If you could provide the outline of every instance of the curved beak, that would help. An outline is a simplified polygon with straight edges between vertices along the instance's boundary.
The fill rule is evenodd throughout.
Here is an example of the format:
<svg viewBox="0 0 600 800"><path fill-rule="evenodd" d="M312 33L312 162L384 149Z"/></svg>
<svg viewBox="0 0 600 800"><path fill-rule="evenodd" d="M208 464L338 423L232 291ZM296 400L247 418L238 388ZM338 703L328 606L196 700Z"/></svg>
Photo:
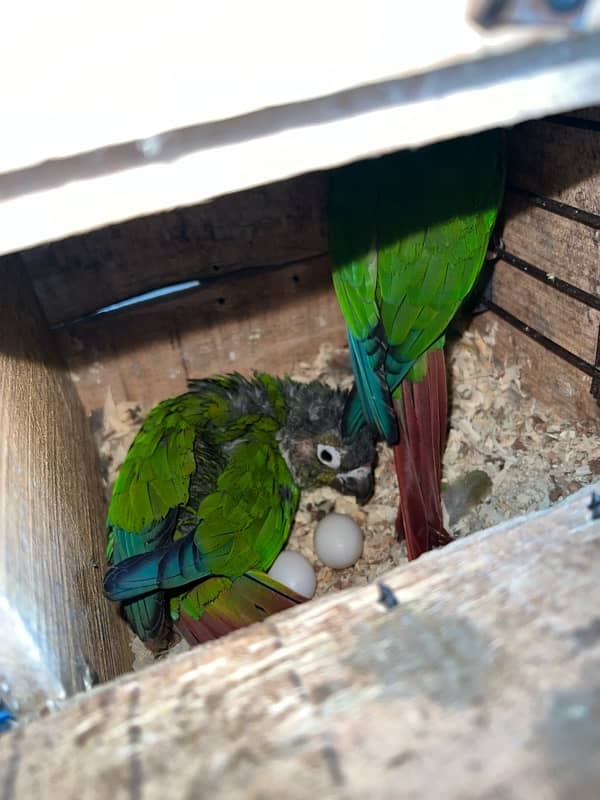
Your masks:
<svg viewBox="0 0 600 800"><path fill-rule="evenodd" d="M359 505L364 505L371 498L374 488L374 477L373 470L371 465L366 465L354 469L348 472L338 474L332 483L332 486L342 493L354 495Z"/></svg>

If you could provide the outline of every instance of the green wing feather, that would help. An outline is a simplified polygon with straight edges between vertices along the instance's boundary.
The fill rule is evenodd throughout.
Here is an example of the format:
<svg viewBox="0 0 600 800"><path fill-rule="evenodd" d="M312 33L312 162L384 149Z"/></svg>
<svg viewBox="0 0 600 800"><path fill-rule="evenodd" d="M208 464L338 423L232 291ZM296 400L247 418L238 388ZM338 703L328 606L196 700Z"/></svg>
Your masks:
<svg viewBox="0 0 600 800"><path fill-rule="evenodd" d="M193 582L213 576L235 579L251 569L267 570L280 552L289 534L299 499L299 491L279 450L272 428L274 423L272 419L267 418L254 426L253 438L237 444L226 465L219 475L213 491L202 499L197 508L188 510L197 523L195 529L185 535L179 525L171 544L136 556L114 566L105 577L104 590L111 599L131 600L140 595L167 590L176 590ZM202 596L198 592L190 594L191 598Z"/></svg>
<svg viewBox="0 0 600 800"><path fill-rule="evenodd" d="M195 468L194 447L194 433L201 411L197 398L191 394L161 402L151 411L134 440L117 476L107 517L108 536L107 557L108 564L117 565L130 558L152 552L166 545L170 541L176 520L173 510L179 505L187 502L190 477ZM142 639L151 639L159 635L164 626L165 614L164 595L158 591L143 598L123 603L123 611L132 627Z"/></svg>
<svg viewBox="0 0 600 800"><path fill-rule="evenodd" d="M330 173L328 189L329 215L329 247L333 265L333 282L348 329L356 339L365 339L377 325L379 318L379 310L376 299L378 257L376 224L377 196L375 161L360 162Z"/></svg>
<svg viewBox="0 0 600 800"><path fill-rule="evenodd" d="M267 375L256 376L266 391L273 415L239 414L227 403L227 394L241 377L214 378L198 392L163 402L151 412L132 445L118 477L108 515L110 568L105 578L105 592L110 598L121 600L130 623L143 639L159 627L159 616L165 605L164 590L174 591L193 581L205 580L212 575L236 579L250 569L268 570L288 537L300 494L278 447L276 435L285 413L285 401L276 381ZM229 442L236 445L224 455Z"/></svg>
<svg viewBox="0 0 600 800"><path fill-rule="evenodd" d="M369 422L390 441L397 437L397 425L384 369L385 331L380 331L380 311L377 298L378 264L377 220L377 161L361 162L331 173L328 188L329 210L329 246L334 267L333 276L334 287L348 328L348 337L353 369L356 379L356 392L350 403L344 433L351 436L364 424L363 408L370 408Z"/></svg>
<svg viewBox="0 0 600 800"><path fill-rule="evenodd" d="M180 397L163 401L151 411L134 440L116 479L108 512L107 524L111 528L118 528L131 534L142 533L151 526L164 519L172 508L187 502L190 477L195 470L194 445L196 431L203 416L203 409L198 397L191 393Z"/></svg>
<svg viewBox="0 0 600 800"><path fill-rule="evenodd" d="M377 232L379 247L377 301L389 348L386 369L391 390L395 390L417 359L439 341L477 278L484 260L504 188L503 134L499 130L442 143L413 153L403 152L379 161Z"/></svg>
<svg viewBox="0 0 600 800"><path fill-rule="evenodd" d="M188 615L197 619L202 615L205 603L212 603L223 589L249 570L267 571L284 545L290 531L299 498L299 491L279 450L275 436L276 424L272 418L255 419L249 439L238 444L219 475L213 490L201 500L194 514L199 523L196 528L193 541L198 553L197 563L203 566L196 576L182 573L179 585L183 586L192 580L212 575L190 590L185 591L171 602L172 614L177 617L179 608L183 605ZM237 591L222 598L218 607L223 608L237 596ZM178 582L170 577L169 589L176 587ZM228 610L235 617L235 606ZM160 582L160 572L156 571L156 580Z"/></svg>
<svg viewBox="0 0 600 800"><path fill-rule="evenodd" d="M372 161L349 165L331 174L329 185L329 232L335 290L349 331L352 352L367 352L358 368L354 357L357 392L348 405L348 416L358 422L358 399L368 420L375 424L388 441L395 441L382 403L387 401L385 392L380 388L383 375L390 391L397 397L402 379L415 377L412 367L430 348L442 346L444 332L475 281L483 263L504 189L504 137L501 131L492 131L423 148L415 152L405 151Z"/></svg>
<svg viewBox="0 0 600 800"><path fill-rule="evenodd" d="M213 574L236 577L251 569L268 570L282 548L289 534L299 498L299 491L278 448L271 421L267 419L262 427L256 426L253 438L237 446L228 463L219 476L215 490L200 503L197 516L202 520L196 531L195 541Z"/></svg>

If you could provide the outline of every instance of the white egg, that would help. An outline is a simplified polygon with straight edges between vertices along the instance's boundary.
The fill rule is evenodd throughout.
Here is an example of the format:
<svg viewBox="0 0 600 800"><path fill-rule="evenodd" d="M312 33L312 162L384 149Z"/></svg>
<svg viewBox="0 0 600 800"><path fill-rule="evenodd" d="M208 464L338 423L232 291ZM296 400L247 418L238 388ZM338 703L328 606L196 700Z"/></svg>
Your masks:
<svg viewBox="0 0 600 800"><path fill-rule="evenodd" d="M316 587L316 578L315 573L311 564L304 556L299 553L294 551L285 550L280 553L268 572L269 576L283 584L299 594L310 599L314 595Z"/></svg>
<svg viewBox="0 0 600 800"><path fill-rule="evenodd" d="M350 516L339 513L331 513L319 521L314 534L314 545L316 554L325 565L335 569L342 569L353 565L360 558L363 548L363 534L361 529Z"/></svg>

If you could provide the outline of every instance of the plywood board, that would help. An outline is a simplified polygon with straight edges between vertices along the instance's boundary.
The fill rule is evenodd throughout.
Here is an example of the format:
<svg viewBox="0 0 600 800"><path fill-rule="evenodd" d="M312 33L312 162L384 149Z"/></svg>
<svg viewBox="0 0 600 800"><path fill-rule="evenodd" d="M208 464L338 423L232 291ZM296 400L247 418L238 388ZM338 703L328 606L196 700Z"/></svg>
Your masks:
<svg viewBox="0 0 600 800"><path fill-rule="evenodd" d="M576 128L556 122L543 120L523 124L512 132L510 140L510 155L508 184L567 204L600 216L600 135L595 131Z"/></svg>
<svg viewBox="0 0 600 800"><path fill-rule="evenodd" d="M152 290L193 279L211 279L239 269L278 265L311 258L327 250L324 176L308 175L296 179L226 196L211 203L135 220L23 252L21 256L49 323L54 324L75 319L103 307Z"/></svg>
<svg viewBox="0 0 600 800"><path fill-rule="evenodd" d="M509 191L506 196L503 212L505 220L502 230L502 240L507 251L591 294L600 295L600 227L596 229L583 225L531 204L523 197ZM600 192L600 175L593 183L594 191Z"/></svg>
<svg viewBox="0 0 600 800"><path fill-rule="evenodd" d="M0 696L23 718L41 711L99 680L105 681L129 669L132 660L125 624L101 597L105 547L104 502L92 438L81 405L45 325L26 276L12 260L0 264L0 410L0 628L3 637L0 649Z"/></svg>
<svg viewBox="0 0 600 800"><path fill-rule="evenodd" d="M600 781L600 677L597 666L600 655L600 584L597 578L600 520L593 520L589 506L595 484L551 508L474 535L385 575L385 583L397 604L386 609L377 586L350 589L294 609L85 695L61 712L0 737L0 771L6 800L117 800L135 798L162 800L166 797L257 798L407 798L461 800L468 798L567 798L597 800Z"/></svg>
<svg viewBox="0 0 600 800"><path fill-rule="evenodd" d="M345 340L345 328L333 289L328 258L321 257L279 270L266 270L248 277L238 276L176 298L125 310L120 314L69 327L56 334L85 407L90 412L103 407L109 390L116 402L123 400L136 401L147 409L163 398L185 391L187 377L201 377L219 372L264 370L280 375L291 371L296 361L316 356L323 341L341 345Z"/></svg>

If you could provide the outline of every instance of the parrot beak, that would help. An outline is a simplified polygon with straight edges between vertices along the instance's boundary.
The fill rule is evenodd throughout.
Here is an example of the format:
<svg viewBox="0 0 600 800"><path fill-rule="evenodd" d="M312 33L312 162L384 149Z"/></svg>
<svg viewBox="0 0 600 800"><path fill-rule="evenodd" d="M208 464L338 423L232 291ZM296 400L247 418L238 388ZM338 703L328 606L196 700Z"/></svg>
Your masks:
<svg viewBox="0 0 600 800"><path fill-rule="evenodd" d="M364 505L371 498L374 488L374 476L372 466L366 465L354 469L348 472L338 474L332 483L333 487L342 493L354 495L359 505Z"/></svg>

